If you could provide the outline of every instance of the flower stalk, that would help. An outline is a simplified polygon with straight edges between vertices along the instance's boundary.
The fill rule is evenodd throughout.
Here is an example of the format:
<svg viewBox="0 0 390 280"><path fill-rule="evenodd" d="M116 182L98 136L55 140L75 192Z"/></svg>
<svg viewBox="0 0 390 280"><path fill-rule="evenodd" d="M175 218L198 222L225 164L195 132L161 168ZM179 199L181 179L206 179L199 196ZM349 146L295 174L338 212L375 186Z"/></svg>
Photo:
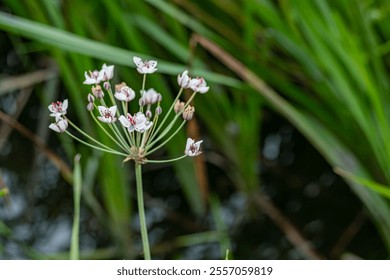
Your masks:
<svg viewBox="0 0 390 280"><path fill-rule="evenodd" d="M136 188L137 196L138 211L140 223L141 236L142 240L144 256L145 261L146 260L150 260L151 258L150 248L149 244L147 227L146 222L144 204L143 194L142 175L142 164L140 163L135 163Z"/></svg>

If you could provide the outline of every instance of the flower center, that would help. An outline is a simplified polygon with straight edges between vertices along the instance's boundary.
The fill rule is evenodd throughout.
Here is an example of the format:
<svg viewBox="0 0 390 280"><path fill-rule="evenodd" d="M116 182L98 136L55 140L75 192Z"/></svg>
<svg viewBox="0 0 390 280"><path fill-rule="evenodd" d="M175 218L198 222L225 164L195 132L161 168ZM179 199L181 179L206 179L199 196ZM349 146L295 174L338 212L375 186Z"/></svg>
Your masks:
<svg viewBox="0 0 390 280"><path fill-rule="evenodd" d="M128 115L127 117L131 125L134 126L136 125L136 118L131 116L132 115Z"/></svg>
<svg viewBox="0 0 390 280"><path fill-rule="evenodd" d="M52 102L53 109L57 112L62 112L62 102L58 101L56 102Z"/></svg>
<svg viewBox="0 0 390 280"><path fill-rule="evenodd" d="M112 118L111 112L109 110L105 110L104 113L104 117L107 118Z"/></svg>
<svg viewBox="0 0 390 280"><path fill-rule="evenodd" d="M191 152L191 153L195 154L197 150L197 147L193 144L191 144L189 148L189 149Z"/></svg>

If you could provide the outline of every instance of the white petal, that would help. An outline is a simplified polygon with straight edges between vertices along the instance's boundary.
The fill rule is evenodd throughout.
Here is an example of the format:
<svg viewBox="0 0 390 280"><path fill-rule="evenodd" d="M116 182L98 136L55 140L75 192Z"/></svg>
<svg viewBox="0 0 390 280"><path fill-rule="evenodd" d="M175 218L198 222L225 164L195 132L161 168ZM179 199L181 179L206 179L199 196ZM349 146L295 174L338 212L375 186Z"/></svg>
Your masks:
<svg viewBox="0 0 390 280"><path fill-rule="evenodd" d="M106 109L108 109L104 106L98 106L98 109L101 116L103 116L105 112Z"/></svg>
<svg viewBox="0 0 390 280"><path fill-rule="evenodd" d="M199 87L198 92L202 93L202 94L207 92L209 89L209 87L207 86L205 87L200 88Z"/></svg>
<svg viewBox="0 0 390 280"><path fill-rule="evenodd" d="M131 124L130 123L126 117L122 115L119 117L119 120L124 127L129 128Z"/></svg>
<svg viewBox="0 0 390 280"><path fill-rule="evenodd" d="M117 106L115 105L111 107L108 109L110 111L110 115L114 118L115 115L117 110Z"/></svg>
<svg viewBox="0 0 390 280"><path fill-rule="evenodd" d="M92 78L88 75L87 71L85 71L85 77L86 81L85 79L84 84L88 84L88 85L92 84L96 84L97 82L97 80Z"/></svg>
<svg viewBox="0 0 390 280"><path fill-rule="evenodd" d="M199 151L200 147L200 146L203 141L204 140L201 140L199 141L194 144L198 149Z"/></svg>
<svg viewBox="0 0 390 280"><path fill-rule="evenodd" d="M135 56L134 55L133 60L137 67L140 67L142 62L143 65L141 58Z"/></svg>
<svg viewBox="0 0 390 280"><path fill-rule="evenodd" d="M118 99L120 101L125 101L126 99L126 97L124 93L120 92L116 92L114 95L116 99Z"/></svg>
<svg viewBox="0 0 390 280"><path fill-rule="evenodd" d="M195 141L193 139L189 138L188 138L186 143L186 147L185 150L188 151L190 147Z"/></svg>
<svg viewBox="0 0 390 280"><path fill-rule="evenodd" d="M67 129L68 125L68 123L66 119L62 119L64 120L59 121L57 124L59 128L60 131L63 132Z"/></svg>
<svg viewBox="0 0 390 280"><path fill-rule="evenodd" d="M54 123L53 123L49 125L49 128L55 131L56 132L60 133L61 132L58 126Z"/></svg>
<svg viewBox="0 0 390 280"><path fill-rule="evenodd" d="M145 126L145 130L148 130L152 127L153 123L154 122L148 121L147 121Z"/></svg>
<svg viewBox="0 0 390 280"><path fill-rule="evenodd" d="M148 66L149 72L149 73L153 73L153 72L157 71L157 61L151 60L149 62L148 60L149 68Z"/></svg>
<svg viewBox="0 0 390 280"><path fill-rule="evenodd" d="M63 102L62 107L62 111L65 112L67 110L68 106L68 101L66 98Z"/></svg>

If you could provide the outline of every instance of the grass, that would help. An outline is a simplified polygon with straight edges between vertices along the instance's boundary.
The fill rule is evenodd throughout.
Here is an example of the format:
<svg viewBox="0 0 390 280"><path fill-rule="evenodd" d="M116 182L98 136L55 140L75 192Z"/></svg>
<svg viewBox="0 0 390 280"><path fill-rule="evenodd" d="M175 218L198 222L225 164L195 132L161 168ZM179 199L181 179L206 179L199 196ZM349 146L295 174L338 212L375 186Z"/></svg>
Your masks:
<svg viewBox="0 0 390 280"><path fill-rule="evenodd" d="M169 76L163 80L161 75L151 79L151 86L165 93L169 93L176 78L170 76L190 67L193 74L206 77L214 92L207 97L196 101L196 114L201 125L206 130L214 149L226 159L224 165L236 187L248 196L257 191L261 183L257 168L259 163L262 108L267 105L287 118L317 149L332 166L346 171L340 173L367 208L383 239L385 245L390 251L390 210L387 196L390 183L390 166L389 87L388 60L390 32L388 21L389 4L382 0L374 2L353 0L339 1L250 1L165 1L149 0L135 3L131 1L112 1L64 3L60 6L54 1L30 1L23 2L7 0L3 3L11 13L0 12L0 28L14 38L29 38L25 51L32 53L37 49L54 58L59 68L67 95L75 106L73 113L84 127L95 128L86 115L84 100L79 96L86 96L88 88L81 86L84 70L99 68L103 62L117 65L123 74L120 78L135 84L141 82L134 79L129 68L134 67L131 61L133 55L158 59L160 73ZM91 168L102 187L103 207L93 196L84 198L86 202L100 219L108 223L120 249L131 243L129 224L132 206L129 197L134 195L128 183L133 175L122 171L121 163L113 157L103 155L103 160L91 160ZM174 165L176 173L193 213L199 217L205 213L210 200L215 207L219 202L208 199L209 189L204 168L200 162L185 161ZM168 148L168 154L177 152L177 143L184 143L186 135L182 132ZM89 151L78 147L71 147L67 150L69 159L76 148L85 158L92 157ZM202 133L196 125L188 129L188 134L198 136ZM198 238L205 239L221 236L212 232ZM226 247L229 242L224 236L219 242ZM165 106L172 101L172 96L164 97ZM91 181L86 192L93 194ZM217 224L220 232L224 231L223 224ZM218 211L214 210L214 217L218 222ZM183 239L182 243L191 244L191 240ZM96 137L103 138L104 134L96 133ZM103 208L107 211L108 219L104 214Z"/></svg>

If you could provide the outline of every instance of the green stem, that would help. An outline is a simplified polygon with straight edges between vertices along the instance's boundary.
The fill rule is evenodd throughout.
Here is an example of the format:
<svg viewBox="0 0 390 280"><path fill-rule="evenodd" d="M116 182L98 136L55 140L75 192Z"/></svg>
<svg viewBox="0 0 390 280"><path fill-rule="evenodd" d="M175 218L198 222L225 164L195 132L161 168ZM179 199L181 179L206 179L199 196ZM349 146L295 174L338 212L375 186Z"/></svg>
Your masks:
<svg viewBox="0 0 390 280"><path fill-rule="evenodd" d="M147 160L147 163L167 163L177 161L182 159L188 156L186 155L184 155L176 158L165 160Z"/></svg>
<svg viewBox="0 0 390 280"><path fill-rule="evenodd" d="M159 126L160 127L157 127L156 131L151 138L151 142L153 140L162 127L166 121L168 117L173 109L176 102L179 98L180 97L182 92L183 92L183 88L181 88L177 95L175 99L168 110Z"/></svg>
<svg viewBox="0 0 390 280"><path fill-rule="evenodd" d="M101 123L97 118L91 111L91 115L95 122L112 141L126 152L129 152L129 148L125 146L124 146L120 143L105 129ZM95 107L97 107L96 104Z"/></svg>
<svg viewBox="0 0 390 280"><path fill-rule="evenodd" d="M67 131L64 132L66 133L73 138L83 144L92 148L102 151L106 152L123 156L127 157L129 155L115 150L108 147L107 149L101 148L97 146L95 146L87 142L82 140L74 135Z"/></svg>
<svg viewBox="0 0 390 280"><path fill-rule="evenodd" d="M141 231L142 245L143 243L144 259L147 260L151 260L150 248L149 246L148 235L145 216L144 205L143 195L142 176L142 171L141 164L136 162L135 165L136 182L137 196L138 207L140 223Z"/></svg>

